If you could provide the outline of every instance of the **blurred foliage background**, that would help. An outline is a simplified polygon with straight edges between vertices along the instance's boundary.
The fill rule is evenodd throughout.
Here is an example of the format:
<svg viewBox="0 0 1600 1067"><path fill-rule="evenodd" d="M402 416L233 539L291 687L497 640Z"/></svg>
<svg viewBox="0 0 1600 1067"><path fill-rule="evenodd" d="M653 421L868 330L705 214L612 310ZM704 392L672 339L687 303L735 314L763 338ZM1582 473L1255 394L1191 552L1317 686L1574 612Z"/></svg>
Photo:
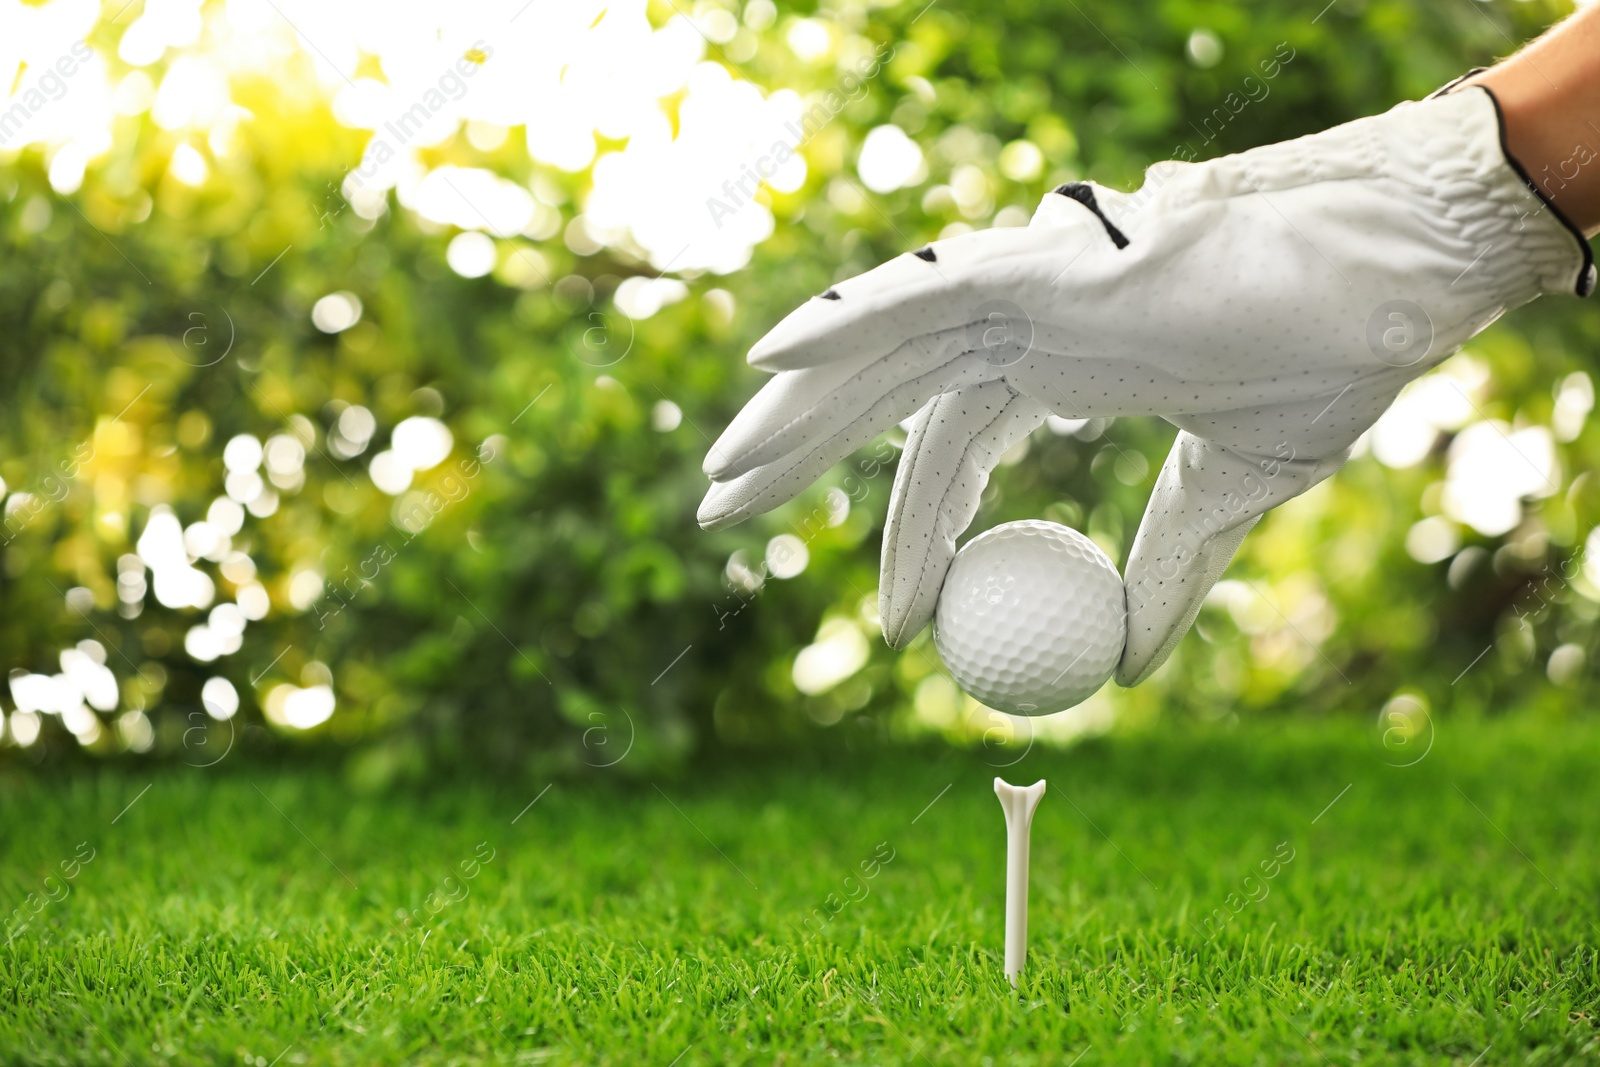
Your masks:
<svg viewBox="0 0 1600 1067"><path fill-rule="evenodd" d="M10 674L1 759L25 763L84 754L213 763L233 752L320 746L341 751L354 782L380 786L449 763L551 773L604 765L635 774L716 746L885 743L937 733L959 743L1019 744L1179 716L1359 714L1411 736L1438 716L1523 708L1577 715L1590 691L1600 574L1586 554L1600 510L1590 376L1600 323L1592 305L1552 297L1512 314L1404 396L1341 475L1263 521L1170 663L1151 682L1038 722L1012 723L958 693L925 635L897 654L876 633L876 562L899 436L878 442L784 510L716 535L696 529L701 455L763 377L743 364L745 349L790 308L832 283L943 234L1025 222L1044 191L1077 177L1131 190L1148 164L1177 154L1201 159L1319 130L1421 95L1537 33L1567 10L1549 2L954 0L797 4L727 0L432 5L14 0L0 10L0 60L12 94L0 116L0 367L5 375L0 657ZM1121 562L1173 430L1150 420L1055 421L1005 458L974 528L1036 515L1082 527Z"/></svg>

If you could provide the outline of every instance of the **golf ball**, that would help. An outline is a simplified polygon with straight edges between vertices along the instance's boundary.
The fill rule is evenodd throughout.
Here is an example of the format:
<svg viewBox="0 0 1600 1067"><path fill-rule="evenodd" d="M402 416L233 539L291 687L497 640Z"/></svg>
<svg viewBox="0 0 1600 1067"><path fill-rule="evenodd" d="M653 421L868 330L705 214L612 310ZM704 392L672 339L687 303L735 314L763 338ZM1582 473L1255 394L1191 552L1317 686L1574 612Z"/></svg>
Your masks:
<svg viewBox="0 0 1600 1067"><path fill-rule="evenodd" d="M942 587L935 614L934 640L942 659L963 690L987 706L1005 712L1040 716L1069 708L1094 694L1110 676L1122 655L1126 637L1126 609L1123 582L1113 562L1085 534L1053 522L1030 520L1007 523L977 536L957 553Z"/></svg>

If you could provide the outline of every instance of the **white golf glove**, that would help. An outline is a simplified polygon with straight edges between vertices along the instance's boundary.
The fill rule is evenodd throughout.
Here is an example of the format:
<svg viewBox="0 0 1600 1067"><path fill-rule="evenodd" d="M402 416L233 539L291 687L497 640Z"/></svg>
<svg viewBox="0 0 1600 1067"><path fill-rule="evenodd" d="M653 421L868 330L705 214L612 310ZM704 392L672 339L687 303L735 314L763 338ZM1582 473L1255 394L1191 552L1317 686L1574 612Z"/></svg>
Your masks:
<svg viewBox="0 0 1600 1067"><path fill-rule="evenodd" d="M1246 534L1263 513L1330 476L1406 383L1442 360L1507 310L1546 292L1589 294L1595 275L1587 241L1536 193L1504 150L1497 104L1487 90L1467 87L1303 138L1197 164L1157 164L1134 195L1076 182L1046 196L1028 228L991 229L938 242L831 288L784 318L749 354L751 364L776 374L721 435L703 465L714 483L698 511L702 527L723 527L782 504L880 432L918 412L897 471L883 542L880 605L885 638L900 648L930 620L947 570L999 455L1055 413L1065 417L1159 415L1180 430L1154 488L1125 569L1129 637L1115 680L1136 685L1167 659Z"/></svg>

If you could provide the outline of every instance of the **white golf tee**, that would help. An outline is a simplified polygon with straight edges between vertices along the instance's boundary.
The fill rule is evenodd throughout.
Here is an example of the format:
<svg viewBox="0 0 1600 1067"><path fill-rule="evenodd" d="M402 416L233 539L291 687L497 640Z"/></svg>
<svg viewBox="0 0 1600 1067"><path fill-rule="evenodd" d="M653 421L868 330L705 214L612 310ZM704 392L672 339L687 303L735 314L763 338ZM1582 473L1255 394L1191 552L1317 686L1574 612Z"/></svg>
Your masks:
<svg viewBox="0 0 1600 1067"><path fill-rule="evenodd" d="M1027 948L1029 847L1031 824L1036 808L1046 789L1045 781L1041 780L1028 787L1014 786L997 777L993 786L1005 813L1007 832L1006 908L1004 972L1014 988L1025 961Z"/></svg>

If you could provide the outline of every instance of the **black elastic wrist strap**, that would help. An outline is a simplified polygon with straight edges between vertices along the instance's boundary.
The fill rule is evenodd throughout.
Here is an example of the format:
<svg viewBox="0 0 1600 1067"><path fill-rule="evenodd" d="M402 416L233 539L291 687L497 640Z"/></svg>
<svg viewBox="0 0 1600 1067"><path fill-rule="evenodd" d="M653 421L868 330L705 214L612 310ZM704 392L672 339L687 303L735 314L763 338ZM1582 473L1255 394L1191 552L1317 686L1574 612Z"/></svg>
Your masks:
<svg viewBox="0 0 1600 1067"><path fill-rule="evenodd" d="M1534 182L1525 168L1509 149L1504 112L1495 93L1483 84L1469 87L1480 89L1489 97L1495 110L1500 147L1505 161L1554 216L1573 236L1581 250L1583 261L1575 287L1576 296L1588 297L1596 287L1596 272L1592 249L1586 236ZM1454 91L1466 81L1488 69L1479 67L1467 72L1431 93L1426 99L1433 99Z"/></svg>

